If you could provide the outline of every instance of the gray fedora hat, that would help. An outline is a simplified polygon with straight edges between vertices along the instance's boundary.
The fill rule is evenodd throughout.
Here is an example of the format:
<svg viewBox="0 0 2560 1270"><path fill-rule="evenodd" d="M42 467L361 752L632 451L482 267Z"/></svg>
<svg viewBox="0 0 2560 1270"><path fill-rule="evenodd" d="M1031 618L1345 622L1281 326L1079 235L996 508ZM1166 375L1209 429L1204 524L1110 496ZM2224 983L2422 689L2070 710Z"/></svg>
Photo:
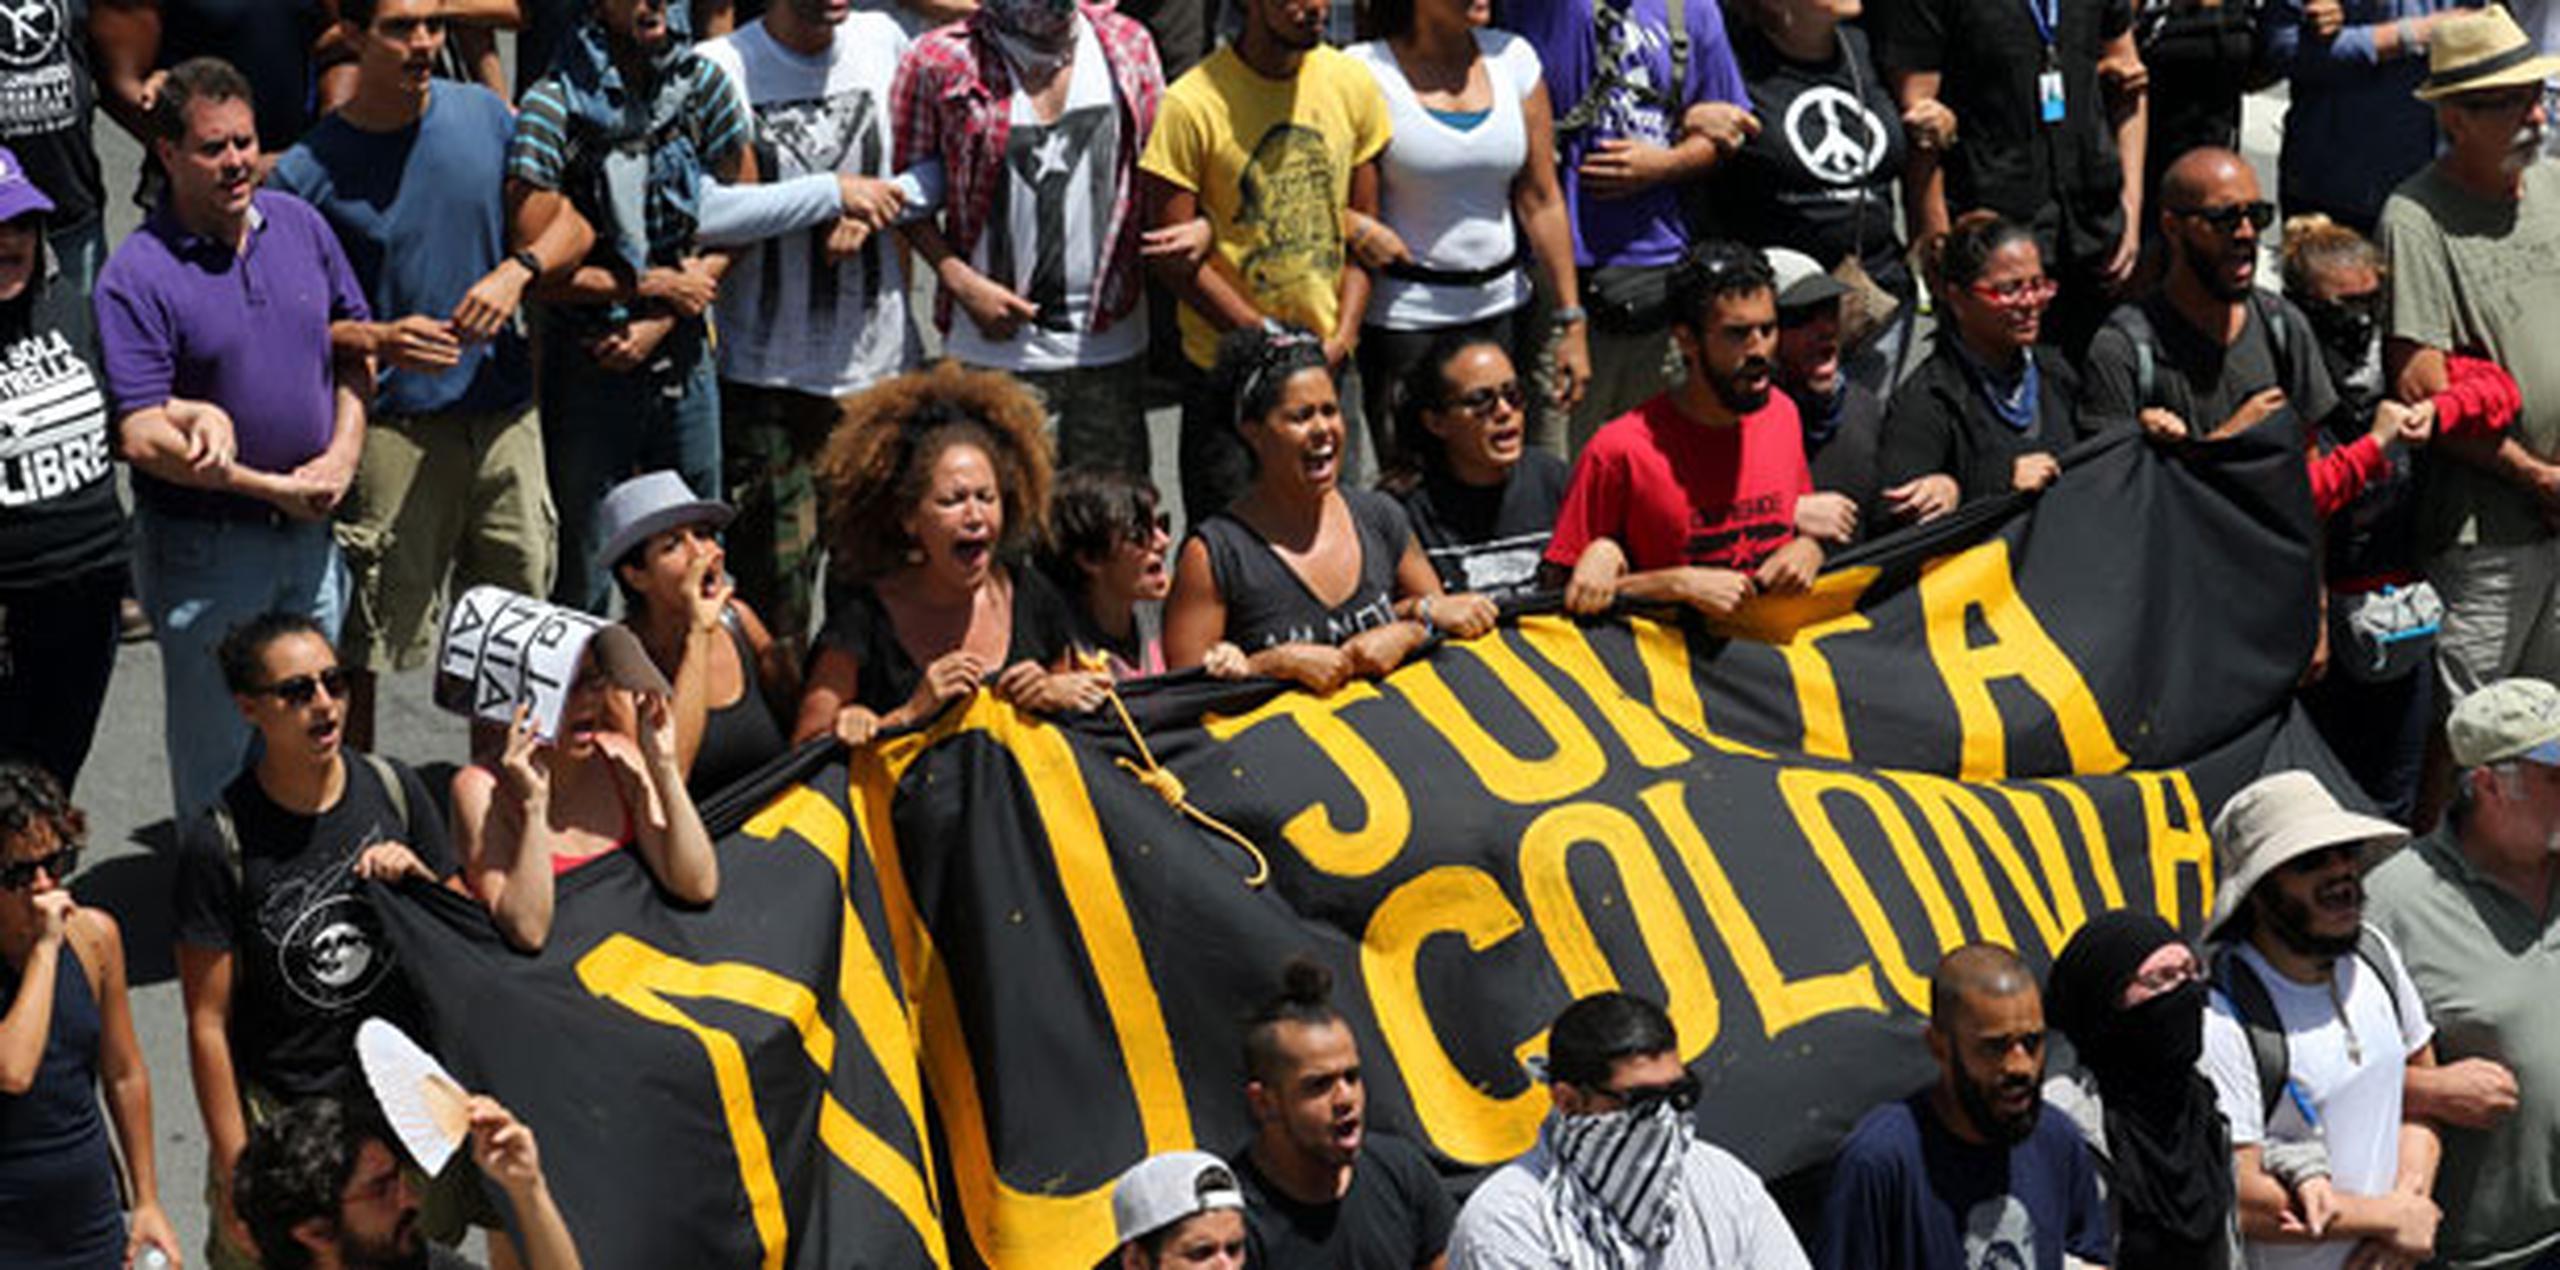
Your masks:
<svg viewBox="0 0 2560 1270"><path fill-rule="evenodd" d="M596 563L608 570L633 548L655 534L682 525L701 522L723 527L734 517L734 509L722 501L699 498L675 471L659 470L633 477L615 486L602 500L602 530Z"/></svg>

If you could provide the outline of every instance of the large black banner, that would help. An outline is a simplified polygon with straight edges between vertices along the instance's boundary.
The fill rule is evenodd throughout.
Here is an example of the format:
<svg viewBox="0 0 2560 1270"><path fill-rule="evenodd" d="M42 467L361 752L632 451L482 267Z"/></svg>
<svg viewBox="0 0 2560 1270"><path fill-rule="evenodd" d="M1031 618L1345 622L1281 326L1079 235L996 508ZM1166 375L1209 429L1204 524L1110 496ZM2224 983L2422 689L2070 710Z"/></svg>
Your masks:
<svg viewBox="0 0 2560 1270"><path fill-rule="evenodd" d="M702 913L668 907L628 857L567 878L548 950L531 958L503 950L478 912L447 892L385 899L404 960L432 1007L438 1051L538 1127L556 1191L593 1266L1090 1266L1110 1247L1109 1181L1146 1152L1245 1142L1237 1022L1296 954L1331 964L1364 1054L1373 1124L1410 1135L1453 1171L1490 1166L1527 1148L1548 1103L1522 1069L1553 1013L1576 995L1619 985L1666 1001L1707 1094L1700 1128L1772 1176L1819 1162L1862 1110L1924 1082L1925 977L1942 951L1977 938L2010 943L2041 965L2092 911L2137 904L2193 930L2213 898L2208 818L2230 792L2296 746L2284 705L2316 635L2310 516L2299 451L2246 436L2170 460L2130 439L2081 450L2041 500L1986 507L1839 561L1810 596L1760 603L1727 629L1638 618L1587 624L1536 614L1329 697L1183 679L1131 689L1121 711L1059 722L1021 717L985 696L852 756L815 754L740 801L751 813L722 839L722 895Z"/></svg>

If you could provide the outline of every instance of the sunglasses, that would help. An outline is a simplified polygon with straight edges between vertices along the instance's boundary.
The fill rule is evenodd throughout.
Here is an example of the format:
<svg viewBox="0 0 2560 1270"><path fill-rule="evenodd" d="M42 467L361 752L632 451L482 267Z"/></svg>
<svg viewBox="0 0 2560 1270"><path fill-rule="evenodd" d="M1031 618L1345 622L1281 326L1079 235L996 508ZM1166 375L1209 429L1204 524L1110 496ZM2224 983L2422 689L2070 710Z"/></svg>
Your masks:
<svg viewBox="0 0 2560 1270"><path fill-rule="evenodd" d="M1143 547L1148 546L1155 534L1162 534L1169 538L1172 530L1172 515L1166 511L1157 511L1151 516L1142 516L1127 526L1121 534L1122 541Z"/></svg>
<svg viewBox="0 0 2560 1270"><path fill-rule="evenodd" d="M1978 281L1967 288L1981 300L2002 307L2025 307L2046 304L2059 292L2058 284L2048 277L2039 276L2012 280L1996 285Z"/></svg>
<svg viewBox="0 0 2560 1270"><path fill-rule="evenodd" d="M2340 862L2352 863L2358 859L2362 850L2361 844L2343 843L2321 848L2287 860L2279 867L2283 871L2299 877L2323 871Z"/></svg>
<svg viewBox="0 0 2560 1270"><path fill-rule="evenodd" d="M39 869L58 884L78 867L81 849L78 845L65 845L46 856L10 862L0 868L0 890L24 891L32 887Z"/></svg>
<svg viewBox="0 0 2560 1270"><path fill-rule="evenodd" d="M2266 199L2211 207L2172 208L2172 214L2202 221L2220 234L2230 235L2245 221L2253 230L2266 231L2273 223L2276 212L2274 204Z"/></svg>
<svg viewBox="0 0 2560 1270"><path fill-rule="evenodd" d="M1701 1097L1701 1084L1694 1074L1685 1073L1676 1080L1663 1084L1601 1091L1622 1104L1629 1112L1642 1116L1665 1104L1680 1112L1687 1112L1695 1108Z"/></svg>
<svg viewBox="0 0 2560 1270"><path fill-rule="evenodd" d="M269 685L260 692L274 696L289 706L298 708L310 705L323 690L332 700L345 701L348 680L342 668L332 667L315 674L298 675Z"/></svg>
<svg viewBox="0 0 2560 1270"><path fill-rule="evenodd" d="M1525 391L1517 378L1498 385L1484 387L1450 398L1444 403L1444 407L1479 416L1492 414L1498 402L1516 411L1524 408L1527 400Z"/></svg>

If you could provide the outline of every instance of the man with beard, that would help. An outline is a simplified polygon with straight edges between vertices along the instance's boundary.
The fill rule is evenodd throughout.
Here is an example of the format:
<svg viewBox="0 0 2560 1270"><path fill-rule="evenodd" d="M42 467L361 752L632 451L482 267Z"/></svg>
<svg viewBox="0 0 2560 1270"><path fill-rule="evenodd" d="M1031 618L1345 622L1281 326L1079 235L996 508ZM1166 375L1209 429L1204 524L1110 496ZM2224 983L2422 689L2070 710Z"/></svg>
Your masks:
<svg viewBox="0 0 2560 1270"><path fill-rule="evenodd" d="M1841 336L1841 302L1850 289L1803 252L1774 247L1766 252L1774 273L1779 329L1774 378L1797 409L1814 493L1798 500L1795 522L1798 531L1825 542L1847 545L1860 537L1858 514L1879 498L1878 455L1885 405L1875 390L1843 374Z"/></svg>
<svg viewBox="0 0 2560 1270"><path fill-rule="evenodd" d="M2560 547L2552 528L2560 516L2560 330L2550 318L2560 307L2560 277L2549 264L2560 257L2560 170L2543 157L2543 81L2560 71L2560 58L2540 56L2504 10L2494 6L2440 22L2420 98L2433 102L2445 145L2434 162L2405 181L2385 204L2380 238L2391 263L2385 360L2389 380L2403 401L2425 401L2446 389L2448 355L2478 352L2508 370L2521 389L2523 408L2506 435L2445 445L2450 460L2426 464L2420 478L2417 549L2446 608L2436 648L2448 685L2462 691L2509 675L2560 676Z"/></svg>
<svg viewBox="0 0 2560 1270"><path fill-rule="evenodd" d="M333 1097L321 1097L287 1109L259 1127L240 1158L237 1186L243 1216L256 1242L264 1270L474 1270L469 1262L423 1237L421 1191L398 1153L390 1127L368 1109L361 1112ZM498 1182L517 1216L519 1230L508 1249L527 1270L578 1270L582 1263L561 1213L550 1194L532 1130L491 1097L474 1095L467 1103L470 1152L480 1174Z"/></svg>
<svg viewBox="0 0 2560 1270"><path fill-rule="evenodd" d="M2407 836L2397 825L2346 811L2309 772L2287 771L2264 777L2231 796L2211 828L2220 868L2208 926L2214 982L2201 1062L2231 1130L2241 1231L2253 1270L2312 1270L2416 1264L2433 1253L2440 1210L2429 1198L2439 1144L2433 1128L2404 1111L2404 1082L2412 1069L2434 1067L2428 1015L2392 943L2364 923L2360 857L2366 848L2396 844ZM2317 1138L2327 1148L2330 1199L2308 1205L2267 1167L2272 1147Z"/></svg>
<svg viewBox="0 0 2560 1270"><path fill-rule="evenodd" d="M1568 1005L1551 1027L1544 1073L1554 1104L1531 1151L1484 1179L1458 1218L1450 1256L1452 1270L1547 1270L1551 1267L1610 1266L1630 1270L1800 1270L1808 1264L1784 1218L1756 1175L1730 1154L1695 1137L1690 1117L1701 1088L1680 1060L1675 1029L1660 1005L1625 993L1603 991Z"/></svg>
<svg viewBox="0 0 2560 1270"><path fill-rule="evenodd" d="M1710 615L1728 615L1754 593L1804 591L1823 562L1820 544L1795 530L1796 503L1812 488L1795 406L1785 394L1771 392L1779 326L1774 274L1759 250L1723 240L1695 247L1671 274L1672 335L1688 371L1680 385L1602 427L1578 458L1545 560L1551 584L1572 572L1566 603L1578 613L1606 608L1615 596L1681 602Z"/></svg>
<svg viewBox="0 0 2560 1270"><path fill-rule="evenodd" d="M2553 940L2554 881L2560 865L2560 689L2539 680L2513 679L2489 684L2456 704L2446 724L2452 759L2460 768L2455 801L2444 825L2375 868L2369 878L2372 921L2406 951L2408 970L2436 1026L2441 1068L2413 1070L2407 1093L2412 1113L2439 1125L2445 1150L2435 1194L2445 1213L2438 1245L2446 1265L2465 1268L2543 1265L2560 1246L2560 1182L2547 1166L2560 1135L2560 1011L2550 1000L2550 985L2560 981L2560 943Z"/></svg>
<svg viewBox="0 0 2560 1270"><path fill-rule="evenodd" d="M1402 1138L1366 1132L1364 1087L1356 1039L1330 1001L1331 973L1303 959L1287 965L1280 993L1254 1016L1245 1034L1246 1095L1258 1132L1246 1149L1232 1155L1247 1203L1249 1264L1274 1270L1440 1270L1455 1208L1423 1152Z"/></svg>
<svg viewBox="0 0 2560 1270"><path fill-rule="evenodd" d="M191 1073L211 1155L208 1175L216 1185L210 1264L218 1268L247 1264L225 1181L254 1121L278 1103L346 1090L362 1083L354 1059L354 1034L361 1019L377 1015L414 1028L420 1012L364 893L364 879L440 881L454 874L445 828L427 788L415 773L389 760L349 752L343 743L347 678L320 626L299 614L269 613L246 622L223 641L218 658L238 711L259 736L258 756L221 794L207 813L183 828L176 861L175 955L186 1016Z"/></svg>
<svg viewBox="0 0 2560 1270"><path fill-rule="evenodd" d="M2199 147L2176 159L2162 176L2158 226L2171 251L2168 276L2156 295L2118 308L2090 343L2084 374L2082 407L2088 431L2139 425L2160 441L2219 438L2277 419L2290 429L2293 448L2302 449L2307 428L2327 418L2339 403L2313 330L2293 303L2254 286L2261 234L2272 226L2274 206L2263 199L2253 171L2240 155L2217 147Z"/></svg>
<svg viewBox="0 0 2560 1270"><path fill-rule="evenodd" d="M1930 1021L1924 1035L1941 1077L1926 1090L1869 1111L1842 1146L1823 1217L1816 1263L1828 1270L1936 1270L2014 1265L2039 1270L2060 1270L2065 1254L2091 1266L2109 1265L2112 1251L2107 1215L2098 1195L2094 1162L2068 1117L2041 1115L2046 1028L2037 981L2013 951L1993 944L1971 944L1946 954L1931 979Z"/></svg>

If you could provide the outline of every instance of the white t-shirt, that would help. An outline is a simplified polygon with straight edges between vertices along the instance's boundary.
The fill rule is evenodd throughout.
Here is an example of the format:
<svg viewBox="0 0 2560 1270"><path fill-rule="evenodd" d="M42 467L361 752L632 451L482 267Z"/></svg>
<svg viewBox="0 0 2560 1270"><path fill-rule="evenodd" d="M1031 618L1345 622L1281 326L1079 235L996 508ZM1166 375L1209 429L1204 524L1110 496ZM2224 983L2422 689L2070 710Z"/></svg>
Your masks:
<svg viewBox="0 0 2560 1270"><path fill-rule="evenodd" d="M1528 156L1523 102L1543 82L1540 60L1528 41L1506 32L1481 27L1474 32L1492 85L1490 114L1464 130L1431 113L1420 102L1386 40L1367 41L1347 50L1371 70L1387 103L1394 137L1380 160L1380 217L1404 241L1418 266L1445 271L1478 270L1498 265L1520 253L1512 209L1512 185ZM1532 288L1524 272L1516 270L1486 283L1453 285L1416 282L1379 274L1364 322L1392 330L1428 330L1460 325L1507 313L1528 302Z"/></svg>
<svg viewBox="0 0 2560 1270"><path fill-rule="evenodd" d="M717 304L723 379L826 396L848 395L913 363L919 346L910 318L905 277L894 234L876 232L852 258L830 262L824 249L829 225L741 249L724 279ZM808 58L775 42L761 21L699 47L736 85L755 127L755 150L764 182L828 172L887 178L893 175L892 80L910 41L894 20L881 13L857 12L837 27L829 54Z"/></svg>
<svg viewBox="0 0 2560 1270"><path fill-rule="evenodd" d="M2243 944L2238 954L2264 985L2287 1034L2289 1078L2310 1105L2329 1154L2332 1184L2344 1194L2386 1194L2396 1181L2406 1059L2428 1043L2434 1034L2417 989L2402 967L2387 989L2361 957L2352 953L2336 961L2334 986L2300 984L2277 973L2254 949ZM2262 1144L2268 1137L2255 1059L2232 1002L2216 991L2206 1018L2201 1069L2214 1085L2235 1146ZM2248 1244L2248 1260L2253 1270L2336 1270L2353 1251L2354 1240L2307 1245ZM2288 1097L2279 1101L2276 1137L2289 1138L2306 1131L2307 1119ZM2401 966L2395 947L2385 964ZM2345 1003L2343 1024L2336 1001Z"/></svg>
<svg viewBox="0 0 2560 1270"><path fill-rule="evenodd" d="M964 311L954 313L946 345L951 356L971 365L1014 371L1045 371L1116 364L1140 356L1148 338L1143 306L1098 334L1089 330L1114 207L1122 139L1114 78L1097 34L1080 14L1076 19L1076 46L1064 108L1052 124L1039 123L1029 94L1017 89L1011 101L1004 178L987 225L972 252L971 267L1041 307L1039 315L1003 342L989 341Z"/></svg>
<svg viewBox="0 0 2560 1270"><path fill-rule="evenodd" d="M1779 1209L1758 1176L1732 1155L1704 1141L1691 1141L1683 1167L1682 1202L1674 1206L1674 1234L1657 1255L1629 1270L1807 1270L1810 1264ZM1547 1187L1556 1163L1543 1144L1492 1173L1475 1190L1455 1221L1447 1252L1447 1270L1542 1270L1563 1264L1566 1253L1555 1230Z"/></svg>

